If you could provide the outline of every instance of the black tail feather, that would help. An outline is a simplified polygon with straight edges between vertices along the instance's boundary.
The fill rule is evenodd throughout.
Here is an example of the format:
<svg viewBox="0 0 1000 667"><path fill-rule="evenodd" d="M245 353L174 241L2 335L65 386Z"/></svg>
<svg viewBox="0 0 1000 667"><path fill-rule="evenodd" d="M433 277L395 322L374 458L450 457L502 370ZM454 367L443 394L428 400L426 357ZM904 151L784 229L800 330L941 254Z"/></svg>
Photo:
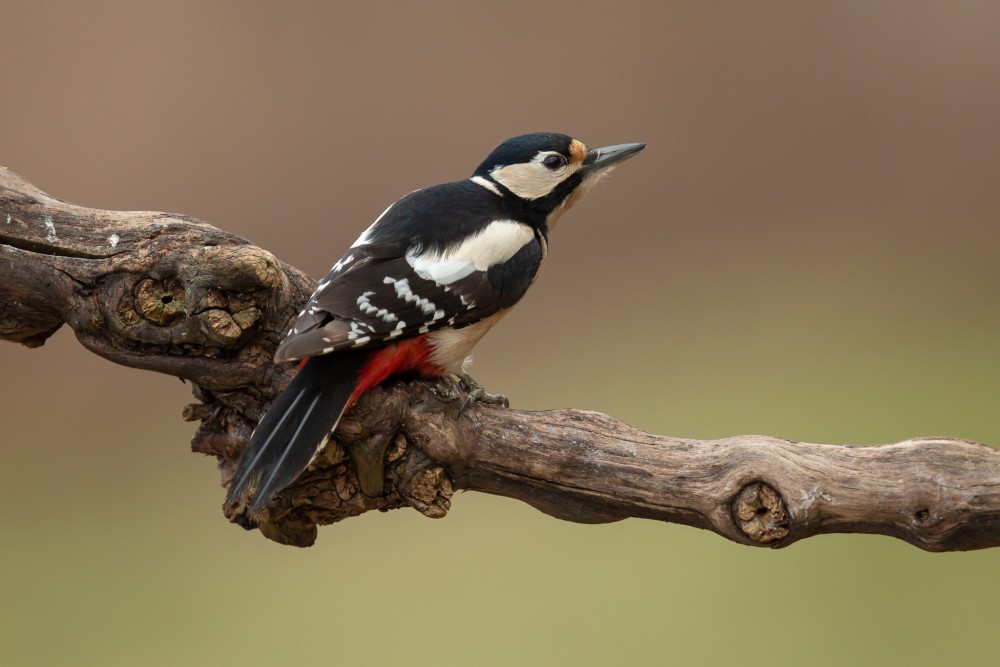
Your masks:
<svg viewBox="0 0 1000 667"><path fill-rule="evenodd" d="M308 466L322 444L335 428L357 383L359 374L368 356L367 352L358 350L310 358L260 421L240 461L225 502L227 507L233 507L242 500L249 502L248 513L254 516L279 492L294 481Z"/></svg>

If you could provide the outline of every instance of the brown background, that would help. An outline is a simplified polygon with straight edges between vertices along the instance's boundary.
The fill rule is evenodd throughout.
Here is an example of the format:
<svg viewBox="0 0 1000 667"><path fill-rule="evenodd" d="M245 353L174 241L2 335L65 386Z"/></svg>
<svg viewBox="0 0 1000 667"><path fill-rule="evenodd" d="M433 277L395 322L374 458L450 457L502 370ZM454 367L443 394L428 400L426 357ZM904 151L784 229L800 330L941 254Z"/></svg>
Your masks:
<svg viewBox="0 0 1000 667"><path fill-rule="evenodd" d="M475 375L520 408L583 407L609 412L644 430L703 438L755 431L810 441L873 443L938 433L999 444L1000 130L1000 9L992 3L532 3L14 3L0 0L0 162L59 198L98 208L178 210L239 233L318 277L388 203L419 186L463 177L503 138L529 130L562 130L595 145L644 140L650 147L589 197L556 229L545 273L521 306L479 347ZM325 529L311 551L282 548L224 522L214 462L186 452L192 427L178 419L190 389L173 379L116 367L88 354L63 330L39 351L0 344L0 505L6 513L0 547L0 647L13 664L286 664L300 662L446 664L986 664L995 659L998 553L928 555L888 538L845 536L816 538L779 552L755 551L692 529L635 521L591 528L558 522L512 501L471 494L457 496L449 519L434 523L408 511L369 515Z"/></svg>

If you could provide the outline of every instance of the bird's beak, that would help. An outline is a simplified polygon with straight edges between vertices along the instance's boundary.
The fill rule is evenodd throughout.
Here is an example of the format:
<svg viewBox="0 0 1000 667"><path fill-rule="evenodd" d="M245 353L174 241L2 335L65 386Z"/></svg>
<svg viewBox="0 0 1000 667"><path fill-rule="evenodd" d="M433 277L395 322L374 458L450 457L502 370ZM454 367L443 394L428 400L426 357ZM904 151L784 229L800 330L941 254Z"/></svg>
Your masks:
<svg viewBox="0 0 1000 667"><path fill-rule="evenodd" d="M597 148L589 149L584 160L582 170L586 172L593 172L602 171L619 163L635 155L646 147L646 143L630 143Z"/></svg>

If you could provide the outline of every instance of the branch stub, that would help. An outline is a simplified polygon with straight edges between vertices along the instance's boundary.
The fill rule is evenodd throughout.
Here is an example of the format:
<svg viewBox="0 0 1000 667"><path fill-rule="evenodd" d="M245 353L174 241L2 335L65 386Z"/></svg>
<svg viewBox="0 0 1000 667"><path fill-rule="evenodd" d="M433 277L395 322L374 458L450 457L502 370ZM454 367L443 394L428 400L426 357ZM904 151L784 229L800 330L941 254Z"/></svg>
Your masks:
<svg viewBox="0 0 1000 667"><path fill-rule="evenodd" d="M742 533L756 544L763 545L770 545L786 537L789 532L788 512L780 493L764 482L756 481L745 486L735 497L732 504L733 515Z"/></svg>

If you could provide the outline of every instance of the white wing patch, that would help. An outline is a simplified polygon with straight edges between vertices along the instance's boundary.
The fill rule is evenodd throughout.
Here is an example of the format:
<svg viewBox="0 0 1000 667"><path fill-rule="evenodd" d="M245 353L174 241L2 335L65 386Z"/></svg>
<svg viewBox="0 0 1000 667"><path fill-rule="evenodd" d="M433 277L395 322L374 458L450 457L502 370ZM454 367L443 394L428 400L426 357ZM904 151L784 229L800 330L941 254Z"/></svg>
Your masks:
<svg viewBox="0 0 1000 667"><path fill-rule="evenodd" d="M507 261L534 239L534 230L525 224L510 220L499 220L491 223L456 246L441 252L415 253L411 251L406 253L406 260L418 276L442 285L448 285L468 276L474 271L485 271L497 264Z"/></svg>
<svg viewBox="0 0 1000 667"><path fill-rule="evenodd" d="M476 269L472 262L465 260L439 258L434 256L415 254L411 252L406 253L406 259L417 275L424 279L433 281L440 285L448 285L468 276Z"/></svg>

